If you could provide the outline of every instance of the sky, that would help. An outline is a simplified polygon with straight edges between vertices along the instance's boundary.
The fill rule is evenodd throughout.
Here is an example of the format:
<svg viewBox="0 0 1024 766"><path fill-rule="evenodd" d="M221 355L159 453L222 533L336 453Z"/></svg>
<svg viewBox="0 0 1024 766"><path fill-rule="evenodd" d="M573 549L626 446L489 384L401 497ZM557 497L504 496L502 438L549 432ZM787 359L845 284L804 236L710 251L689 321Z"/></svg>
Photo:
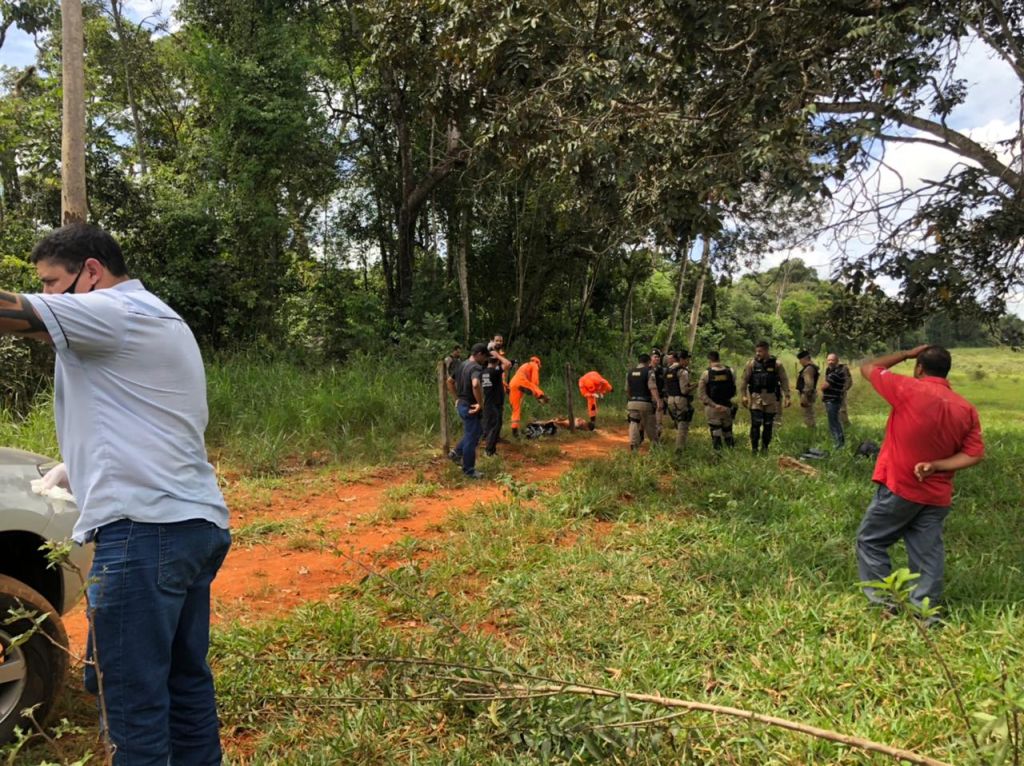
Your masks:
<svg viewBox="0 0 1024 766"><path fill-rule="evenodd" d="M967 81L968 95L964 103L954 110L948 121L950 127L962 132L991 149L996 150L995 141L1012 137L1017 130L1019 101L1021 84L1008 64L980 41L972 41L958 65L955 75ZM898 188L899 178L910 188L921 185L922 179L941 179L952 166L963 161L957 155L937 147L921 144L896 143L886 147L885 158L892 171L882 170L881 188L892 190ZM774 267L791 257L799 257L806 263L815 267L823 278L829 278L837 254L834 246L822 237L806 247L767 253L758 268ZM1009 297L1008 310L1024 318L1024 292ZM851 248L865 252L873 243L869 234ZM882 284L883 289L896 287ZM915 131L903 131L912 136Z"/></svg>
<svg viewBox="0 0 1024 766"><path fill-rule="evenodd" d="M966 44L966 50L957 67L956 76L964 78L969 86L967 100L950 115L949 126L991 147L995 141L1013 136L1017 125L1021 84L1009 66L980 41L975 40ZM886 148L886 161L899 176L883 170L882 184L894 189L900 176L908 186L920 185L921 179L942 177L960 158L940 148L918 144L894 144ZM817 269L823 278L829 277L838 254L833 245L824 239L820 239L803 248L777 251L765 255L760 268L772 267L791 257L799 257ZM11 29L0 53L0 65L25 66L34 62L35 50L32 39L19 30ZM161 18L174 23L175 0L125 0L126 14L136 21L148 18ZM1024 318L1024 293L1010 296L1009 310ZM870 234L854 246L866 250L872 244Z"/></svg>
<svg viewBox="0 0 1024 766"><path fill-rule="evenodd" d="M22 67L34 63L36 51L32 37L16 28L11 28L0 52L0 65ZM174 29L173 13L177 6L175 0L122 0L124 15L138 23L145 19L152 22L161 19L171 21L171 28Z"/></svg>

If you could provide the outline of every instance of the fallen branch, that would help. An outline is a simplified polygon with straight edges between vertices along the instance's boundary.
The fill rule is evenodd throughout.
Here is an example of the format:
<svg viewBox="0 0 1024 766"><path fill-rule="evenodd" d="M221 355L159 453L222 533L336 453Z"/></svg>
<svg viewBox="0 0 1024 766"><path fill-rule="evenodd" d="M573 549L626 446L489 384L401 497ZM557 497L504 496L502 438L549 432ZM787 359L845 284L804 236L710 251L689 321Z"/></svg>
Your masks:
<svg viewBox="0 0 1024 766"><path fill-rule="evenodd" d="M869 740L789 720L732 707L681 699L580 686L569 684L558 686L529 686L514 684L497 684L493 687L500 692L508 693L515 691L537 693L551 692L608 698L623 698L631 701L656 705L668 708L680 708L751 720L859 749L882 754L922 766L951 766L951 764L909 751ZM466 678L463 683L490 685L484 682Z"/></svg>
<svg viewBox="0 0 1024 766"><path fill-rule="evenodd" d="M877 753L922 766L951 766L951 764L907 750L830 730L738 708L656 695L624 692L596 686L563 682L558 679L506 669L417 657L376 657L339 655L334 657L283 658L254 657L255 661L318 663L394 664L457 669L539 681L539 685L516 684L482 680L470 677L448 676L444 679L454 684L484 687L495 690L492 695L483 694L473 697L472 701L505 700L516 694L529 698L563 694L620 699L689 711L699 711L749 720L793 731L853 748ZM673 716L665 716L632 723L652 725ZM435 700L426 697L405 698L401 702L423 702Z"/></svg>

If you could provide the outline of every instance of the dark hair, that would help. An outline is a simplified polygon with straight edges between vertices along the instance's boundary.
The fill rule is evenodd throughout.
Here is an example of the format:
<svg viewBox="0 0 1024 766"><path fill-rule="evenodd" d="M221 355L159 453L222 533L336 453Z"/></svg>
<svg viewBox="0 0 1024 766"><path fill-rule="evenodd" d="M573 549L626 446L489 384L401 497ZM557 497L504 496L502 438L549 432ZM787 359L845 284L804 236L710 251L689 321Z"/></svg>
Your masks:
<svg viewBox="0 0 1024 766"><path fill-rule="evenodd" d="M952 362L950 352L941 346L931 345L920 352L916 360L921 367L923 372L929 376L946 378L951 368Z"/></svg>
<svg viewBox="0 0 1024 766"><path fill-rule="evenodd" d="M761 340L756 343L755 348L760 348L769 349L771 344L766 340Z"/></svg>
<svg viewBox="0 0 1024 766"><path fill-rule="evenodd" d="M127 275L127 271L121 248L112 236L98 226L82 223L73 223L52 231L36 244L29 259L34 264L45 261L61 265L69 274L81 271L87 259L92 258L100 262L113 276L119 277Z"/></svg>
<svg viewBox="0 0 1024 766"><path fill-rule="evenodd" d="M718 351L709 351L707 356L708 360L712 362L716 362L720 361L720 355Z"/></svg>
<svg viewBox="0 0 1024 766"><path fill-rule="evenodd" d="M651 360L651 356L645 353L640 353L637 358L639 363L645 364L649 364Z"/></svg>
<svg viewBox="0 0 1024 766"><path fill-rule="evenodd" d="M800 359L810 358L812 356L808 350L802 350L797 353L797 358Z"/></svg>

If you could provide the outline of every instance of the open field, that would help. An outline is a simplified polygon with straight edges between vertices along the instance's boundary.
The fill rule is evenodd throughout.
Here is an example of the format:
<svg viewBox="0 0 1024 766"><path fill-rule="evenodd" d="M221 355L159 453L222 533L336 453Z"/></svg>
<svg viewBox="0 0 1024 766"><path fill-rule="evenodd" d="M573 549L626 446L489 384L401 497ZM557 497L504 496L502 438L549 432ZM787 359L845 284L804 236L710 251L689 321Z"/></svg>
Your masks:
<svg viewBox="0 0 1024 766"><path fill-rule="evenodd" d="M781 470L775 458L809 446L796 408L789 409L771 457L753 457L745 447L743 414L737 427L740 449L716 456L698 414L688 453L631 456L625 451L618 405L602 403L603 434L561 434L549 443L515 445L501 461L502 481L467 487L445 461L415 463L399 472L333 474L307 469L269 481L240 477L228 483L228 494L245 521L218 587L233 597L218 597L213 658L230 764L508 764L533 763L846 764L889 763L891 759L756 723L695 712L680 715L648 703L508 688L566 682L737 707L912 750L949 764L998 763L1000 738L982 731L984 713L1000 719L1024 690L1024 408L1020 403L1024 358L1003 351L954 351L953 386L979 405L989 453L985 462L961 475L947 530L946 626L922 635L908 614L889 619L866 607L857 588L853 548L855 528L872 492L869 461L841 454L815 464L817 477ZM295 610L294 583L242 571L246 560L281 553L338 560L338 575L309 590ZM881 438L885 406L859 377L853 390L851 442ZM89 703L77 692L70 695L70 714L83 727L91 727ZM315 520L310 513L328 495L335 498ZM402 659L424 658L447 665L399 664ZM54 755L37 748L25 764ZM822 414L816 444L827 447ZM96 747L80 736L74 748Z"/></svg>

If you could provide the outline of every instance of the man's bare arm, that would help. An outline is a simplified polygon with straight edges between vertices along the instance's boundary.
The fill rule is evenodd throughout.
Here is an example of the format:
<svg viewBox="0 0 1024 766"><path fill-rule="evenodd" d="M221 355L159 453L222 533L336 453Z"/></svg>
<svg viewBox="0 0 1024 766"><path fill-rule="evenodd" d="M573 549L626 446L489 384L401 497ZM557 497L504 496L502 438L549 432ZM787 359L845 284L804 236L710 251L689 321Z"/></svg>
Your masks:
<svg viewBox="0 0 1024 766"><path fill-rule="evenodd" d="M922 462L915 465L914 472L917 479L921 481L938 471L957 471L974 466L984 458L980 455L976 456L969 455L961 451L950 457L929 462Z"/></svg>
<svg viewBox="0 0 1024 766"><path fill-rule="evenodd" d="M44 342L52 342L50 335L44 323L30 303L20 294L0 291L0 334L7 335L16 335L33 339Z"/></svg>
<svg viewBox="0 0 1024 766"><path fill-rule="evenodd" d="M872 359L865 360L860 366L860 372L864 378L870 380L872 372L875 368L889 369L894 366L910 359L915 359L928 345L922 345L908 351L900 351L892 353Z"/></svg>

